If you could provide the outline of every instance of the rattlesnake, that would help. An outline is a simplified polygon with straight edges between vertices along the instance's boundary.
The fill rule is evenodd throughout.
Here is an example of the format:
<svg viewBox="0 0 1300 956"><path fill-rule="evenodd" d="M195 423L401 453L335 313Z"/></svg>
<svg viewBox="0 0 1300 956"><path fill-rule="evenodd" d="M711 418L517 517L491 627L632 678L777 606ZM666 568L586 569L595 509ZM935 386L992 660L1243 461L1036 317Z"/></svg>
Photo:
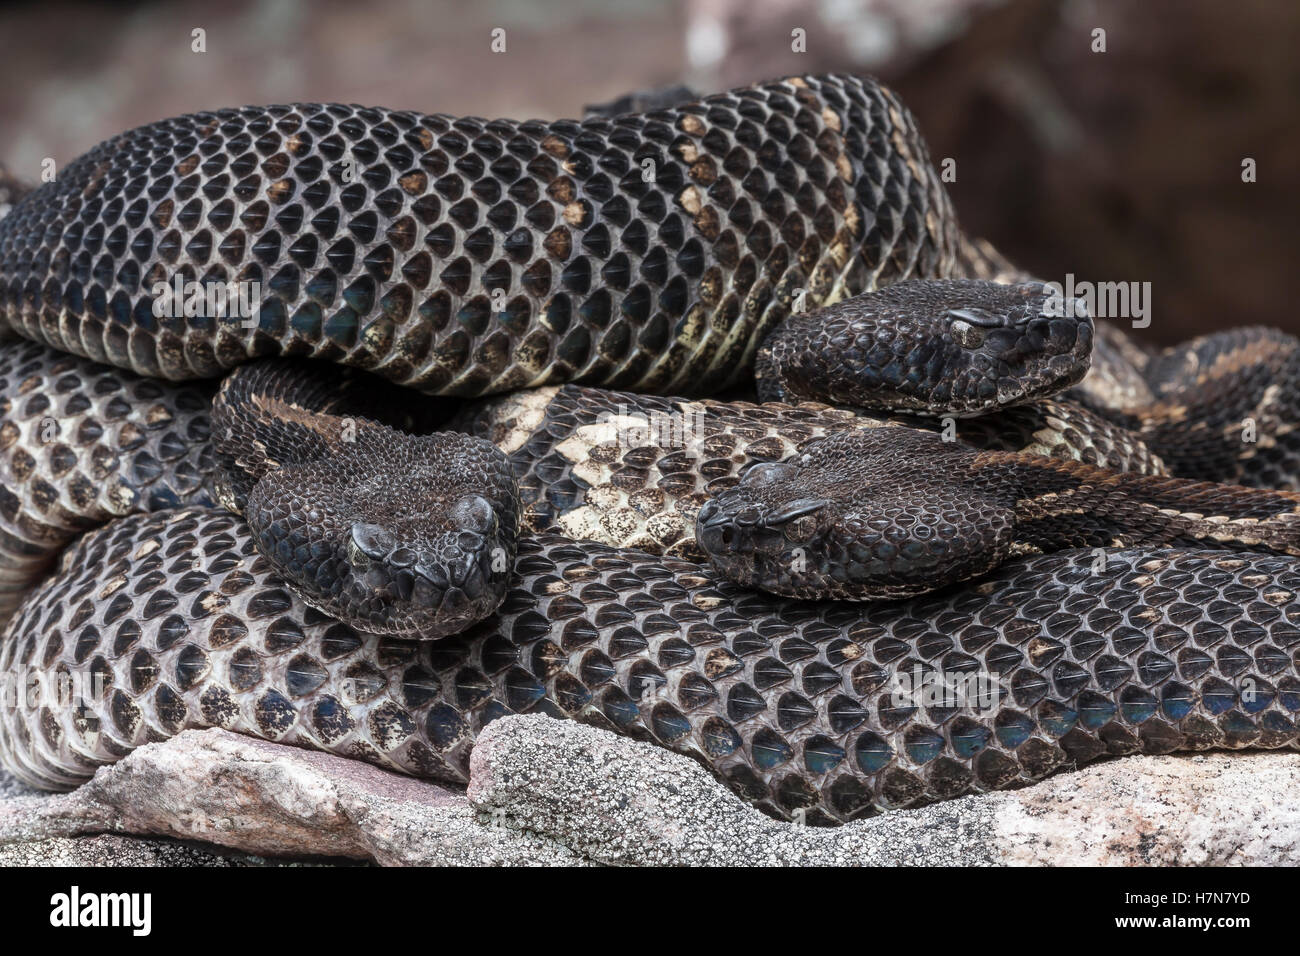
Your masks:
<svg viewBox="0 0 1300 956"><path fill-rule="evenodd" d="M1287 390L1225 387L1211 419L1194 414L1195 390L1291 359L1259 332L1154 357L1098 328L1093 373L1081 383L1095 331L1091 319L1008 318L1004 286L949 281L1010 279L994 253L964 238L909 112L874 80L801 76L620 118L521 124L322 104L228 110L167 120L105 142L20 201L0 224L0 325L56 349L160 379L208 378L242 365L224 384L211 446L203 410L175 414L174 395L206 395L201 385L170 386L153 413L125 400L116 421L135 425L144 440L129 446L110 428L96 496L82 456L105 436L103 396L44 380L116 381L124 396L150 384L15 344L7 394L9 547L38 569L80 525L138 511L79 542L15 613L0 648L4 673L76 691L7 702L0 725L0 758L30 783L67 787L143 742L209 724L339 751L408 772L463 779L474 733L498 714L532 709L595 721L697 755L746 797L778 814L809 806L826 820L1023 781L1106 753L1296 743L1295 563L1286 556L1185 550L1097 551L1015 558L986 583L943 589L966 572L925 582L940 593L897 606L808 604L745 592L701 564L690 517L750 465L885 435L875 419L806 402L889 392L888 412L963 415L1068 386L1088 410L1066 403L1019 406L1002 426L962 422L965 437L1094 461L1031 467L1089 484L1095 464L1135 468L1136 522L1065 544L1204 542L1293 553L1294 495L1195 486L1160 477L1179 440L1142 422L1181 422L1200 431L1221 478L1294 486ZM342 509L338 521L314 513L307 480L365 446L394 462L398 425L430 425L427 411L373 398L359 413L336 400L358 380L336 371L297 377L305 357L353 367L439 397L505 394L454 414L471 437L429 434L413 467L447 447L479 469L467 484L454 470L415 486L388 467L365 472L396 529ZM674 448L571 439L593 407L680 409L695 401L713 417L700 446L726 450L693 473ZM906 701L890 677L919 669L1007 678L988 708ZM254 317L154 308L176 282L260 284L264 294ZM882 335L873 315L914 303L942 346ZM478 566L438 581L439 547L401 523L437 502L432 538L456 537L456 558ZM784 404L711 403L697 398L744 384L762 345L759 392ZM848 390L807 395L809 356L821 370L862 369ZM972 371L972 408L933 363L943 353ZM1232 430L1253 410L1266 440L1246 449ZM361 635L321 607L363 629L448 637L423 643ZM1114 383L1166 409L1145 419ZM1259 535L1220 533L1231 520L1262 523ZM1234 506L1193 520L1188 509L1223 499ZM188 464L181 481L143 461ZM251 525L208 507L216 501L249 513ZM1198 456L1179 455L1177 473L1192 477ZM393 615L393 602L416 601L422 614ZM622 397L594 386L686 398ZM213 490L189 479L216 466ZM1021 282L1020 297L1038 303L1043 290ZM574 543L555 530L612 541ZM530 534L514 542L516 509ZM35 434L52 417L56 439Z"/></svg>

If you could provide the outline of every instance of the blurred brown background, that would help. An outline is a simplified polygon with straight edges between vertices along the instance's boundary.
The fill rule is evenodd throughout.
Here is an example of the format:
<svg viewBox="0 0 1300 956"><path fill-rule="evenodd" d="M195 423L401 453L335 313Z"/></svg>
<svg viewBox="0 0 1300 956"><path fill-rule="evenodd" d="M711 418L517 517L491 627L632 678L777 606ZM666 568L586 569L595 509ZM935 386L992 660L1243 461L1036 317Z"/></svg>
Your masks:
<svg viewBox="0 0 1300 956"><path fill-rule="evenodd" d="M337 100L434 111L513 117L579 115L584 104L681 81L706 92L791 73L842 70L876 73L897 88L919 117L935 159L954 158L958 179L950 187L967 231L990 238L1012 260L1048 280L1151 281L1153 302L1149 339L1166 343L1217 328L1262 322L1300 333L1290 288L1296 263L1300 134L1294 113L1300 86L1300 4L1255 0L524 0L353 2L349 0L95 4L45 1L0 9L0 160L25 179L36 179L45 156L63 163L115 132L162 117L209 107L302 100ZM1258 182L1242 182L1242 160L1256 160ZM206 31L206 53L191 50L194 29ZM505 53L490 52L496 28L505 30ZM1092 52L1097 28L1105 30L1106 52ZM794 31L803 30L805 51L796 53Z"/></svg>

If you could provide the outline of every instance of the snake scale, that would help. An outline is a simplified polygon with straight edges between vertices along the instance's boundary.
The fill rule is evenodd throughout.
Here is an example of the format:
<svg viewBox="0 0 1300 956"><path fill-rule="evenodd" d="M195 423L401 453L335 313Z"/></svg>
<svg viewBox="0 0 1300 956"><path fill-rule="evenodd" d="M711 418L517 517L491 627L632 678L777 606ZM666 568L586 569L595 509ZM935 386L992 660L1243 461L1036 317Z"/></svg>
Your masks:
<svg viewBox="0 0 1300 956"><path fill-rule="evenodd" d="M8 342L0 359L0 611L12 615L0 641L0 761L34 786L69 788L137 746L195 726L218 726L463 783L476 731L502 713L539 712L585 720L692 755L763 810L825 822L1020 783L1103 756L1188 749L1297 746L1300 508L1290 339L1252 330L1151 354L1088 318L1044 318L1041 290L963 234L911 116L894 95L868 78L797 77L625 116L522 123L315 104L198 113L128 132L82 156L0 219L0 327L35 342ZM902 499L875 533L869 514L828 552L816 597L876 597L855 569L886 567L933 592L891 604L793 600L743 586L780 590L787 575L753 575L772 545L818 541L823 517L870 488L863 469L895 476ZM261 288L254 316L154 308L176 280ZM995 549L997 560L933 565L955 545ZM955 495L915 532L923 489L942 494ZM676 439L643 429L654 421L689 425ZM759 405L743 392L757 361ZM1263 437L1243 447L1243 418Z"/></svg>

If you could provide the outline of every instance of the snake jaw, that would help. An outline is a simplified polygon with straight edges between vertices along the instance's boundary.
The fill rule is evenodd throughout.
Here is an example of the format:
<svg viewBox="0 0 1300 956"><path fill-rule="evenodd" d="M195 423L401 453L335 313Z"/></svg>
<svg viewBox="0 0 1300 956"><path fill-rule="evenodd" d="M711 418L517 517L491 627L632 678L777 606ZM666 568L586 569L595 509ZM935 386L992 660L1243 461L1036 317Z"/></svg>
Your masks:
<svg viewBox="0 0 1300 956"><path fill-rule="evenodd" d="M998 472L972 472L977 453L957 442L946 442L936 433L895 426L841 432L807 443L799 454L776 465L757 465L735 486L719 493L701 508L697 517L697 541L723 575L737 584L795 598L853 600L899 599L918 595L988 570L1004 559L1010 538L1010 520L1004 499L1015 494L1003 488Z"/></svg>
<svg viewBox="0 0 1300 956"><path fill-rule="evenodd" d="M808 399L890 413L963 417L985 414L989 410L1032 401L1078 383L1088 371L1093 335L1092 318L1068 299L1062 309L1049 286L1034 282L1011 285L972 280L912 280L842 301L826 308L790 317L767 337L759 351L756 370L761 396L768 400Z"/></svg>
<svg viewBox="0 0 1300 956"><path fill-rule="evenodd" d="M246 514L262 553L306 603L360 631L412 639L435 639L462 631L495 610L504 596L514 559L518 520L517 488L507 458L489 442L454 432L415 437L369 423L359 427L354 442L330 444L325 453L266 472L249 493Z"/></svg>
<svg viewBox="0 0 1300 956"><path fill-rule="evenodd" d="M462 528L449 530L431 541L405 543L387 534L392 546L383 554L370 553L357 543L358 527L368 533L373 526L357 524L348 539L344 559L335 563L336 582L331 586L327 580L319 590L331 592L334 597L323 599L319 593L303 593L304 600L360 630L417 639L434 639L459 632L493 611L503 595L513 559L513 549L497 534L484 534ZM494 516L489 530L496 531L499 525Z"/></svg>

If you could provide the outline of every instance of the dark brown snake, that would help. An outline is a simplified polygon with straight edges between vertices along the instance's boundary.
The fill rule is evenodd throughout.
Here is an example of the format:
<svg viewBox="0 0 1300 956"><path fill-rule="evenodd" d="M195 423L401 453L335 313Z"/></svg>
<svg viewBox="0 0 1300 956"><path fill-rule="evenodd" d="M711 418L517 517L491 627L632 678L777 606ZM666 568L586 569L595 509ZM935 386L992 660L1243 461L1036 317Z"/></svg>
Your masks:
<svg viewBox="0 0 1300 956"><path fill-rule="evenodd" d="M3 587L13 616L0 643L9 694L0 713L0 760L27 782L66 788L135 747L194 726L219 726L363 758L400 771L463 781L475 732L501 713L538 711L590 721L695 755L750 801L781 815L805 807L825 821L1028 781L1099 756L1213 747L1296 747L1298 496L1195 482L1199 478L1297 488L1293 341L1245 331L1152 355L1092 322L1042 318L1038 286L988 284L1014 277L989 249L964 239L909 113L870 79L799 77L637 115L520 124L325 105L236 109L164 121L105 142L19 201L0 223L0 326L58 349L158 379L206 378L263 357L228 378L210 418L210 388L152 382L23 343L3 355ZM256 315L158 314L159 289L178 280L261 285ZM410 440L393 429L431 430L441 415L361 376L299 367L293 358L323 359L444 397L510 393L454 410L453 427ZM809 547L820 584L756 571L774 543ZM590 385L700 397L744 382L762 345L758 405L607 392ZM781 591L859 598L939 590L901 604L808 603L749 592L718 573ZM912 701L898 682L960 683L969 676L988 692ZM865 469L894 484L880 516L856 518ZM931 417L940 438L815 400ZM653 417L695 423L689 436L628 438ZM73 534L123 514L64 553L57 573L26 593ZM950 587L1010 560L983 583ZM1070 385L1077 404L1042 397Z"/></svg>

